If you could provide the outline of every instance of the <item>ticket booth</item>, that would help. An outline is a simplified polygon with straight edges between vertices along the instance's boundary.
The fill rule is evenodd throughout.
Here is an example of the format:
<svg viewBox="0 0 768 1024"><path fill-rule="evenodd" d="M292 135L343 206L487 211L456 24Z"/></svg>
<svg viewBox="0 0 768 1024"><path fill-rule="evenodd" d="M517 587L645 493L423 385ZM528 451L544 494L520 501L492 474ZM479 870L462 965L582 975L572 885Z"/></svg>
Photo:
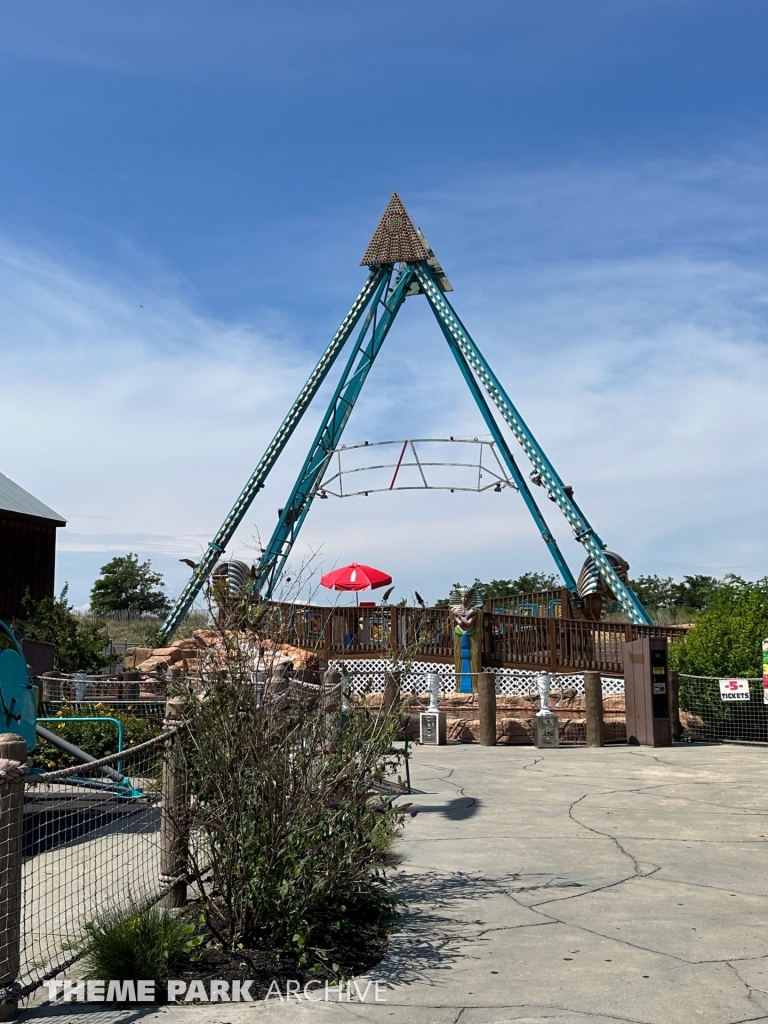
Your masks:
<svg viewBox="0 0 768 1024"><path fill-rule="evenodd" d="M672 744L670 710L668 644L666 638L641 638L621 645L624 670L627 743L655 746L668 746Z"/></svg>

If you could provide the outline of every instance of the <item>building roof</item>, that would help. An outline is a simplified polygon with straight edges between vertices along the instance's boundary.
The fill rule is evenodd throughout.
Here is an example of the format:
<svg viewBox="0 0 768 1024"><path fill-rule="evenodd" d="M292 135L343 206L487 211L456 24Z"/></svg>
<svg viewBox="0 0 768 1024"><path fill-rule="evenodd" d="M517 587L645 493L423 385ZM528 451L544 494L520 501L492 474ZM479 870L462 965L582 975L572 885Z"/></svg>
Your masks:
<svg viewBox="0 0 768 1024"><path fill-rule="evenodd" d="M66 520L46 505L6 476L0 473L0 512L7 511L18 514L31 516L52 521L59 526L66 526Z"/></svg>

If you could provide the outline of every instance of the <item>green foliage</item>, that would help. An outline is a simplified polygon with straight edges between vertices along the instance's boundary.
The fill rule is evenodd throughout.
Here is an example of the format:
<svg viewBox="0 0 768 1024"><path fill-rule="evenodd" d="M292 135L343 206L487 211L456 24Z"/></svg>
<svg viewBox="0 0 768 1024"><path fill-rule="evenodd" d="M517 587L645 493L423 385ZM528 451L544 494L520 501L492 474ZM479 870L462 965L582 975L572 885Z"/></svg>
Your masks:
<svg viewBox="0 0 768 1024"><path fill-rule="evenodd" d="M673 604L673 592L674 582L672 577L661 578L657 575L639 576L636 580L630 580L629 585L646 609L655 609L669 607Z"/></svg>
<svg viewBox="0 0 768 1024"><path fill-rule="evenodd" d="M722 676L727 675L755 677L762 673L761 641L768 636L768 577L752 583L730 574L719 585L708 599L709 605L686 636L670 648L670 666L682 673L705 676Z"/></svg>
<svg viewBox="0 0 768 1024"><path fill-rule="evenodd" d="M159 735L162 731L161 724L145 717L140 717L122 709L118 711L106 704L99 704L82 707L76 710L66 705L56 713L56 717L62 719L61 725L55 722L42 723L44 727L98 759L117 752L118 746L118 733L114 723L100 721L92 722L66 722L67 717L109 717L118 719L123 727L123 742L126 749ZM80 763L76 758L39 738L32 758L35 764L49 770L54 770Z"/></svg>
<svg viewBox="0 0 768 1024"><path fill-rule="evenodd" d="M480 591L484 598L513 596L547 590L558 589L564 585L557 575L532 571L524 573L519 577L511 579L494 579L487 583L483 582L476 578L473 585ZM447 607L450 603L448 598L436 601L436 607ZM457 583L453 587L463 586L463 584Z"/></svg>
<svg viewBox="0 0 768 1024"><path fill-rule="evenodd" d="M194 934L195 928L183 918L156 906L144 907L129 906L128 908L106 910L85 925L86 937L84 955L84 965L87 977L91 980L154 980L156 984L164 985L175 966L185 959L200 941Z"/></svg>
<svg viewBox="0 0 768 1024"><path fill-rule="evenodd" d="M679 607L686 607L695 610L704 610L711 606L717 599L720 590L729 586L729 580L738 578L727 575L724 581L720 581L713 577L704 575L695 575L693 576L684 576L682 583L674 584L672 588L672 605Z"/></svg>
<svg viewBox="0 0 768 1024"><path fill-rule="evenodd" d="M152 572L150 560L138 563L138 555L130 553L126 556L117 556L101 567L101 576L94 582L91 593L91 608L97 612L132 610L142 612L164 612L171 606L167 597L161 589L164 585L162 574Z"/></svg>
<svg viewBox="0 0 768 1024"><path fill-rule="evenodd" d="M480 584L484 589L486 597L501 597L562 588L562 582L557 575L535 572L527 572L514 579L495 579L486 584Z"/></svg>
<svg viewBox="0 0 768 1024"><path fill-rule="evenodd" d="M68 601L68 585L64 585L59 598L46 597L34 602L28 591L22 602L27 616L26 621L14 623L14 630L17 636L54 644L56 648L54 667L58 671L70 673L82 670L95 670L103 667L107 662L102 653L107 641L103 622L83 623L74 615Z"/></svg>
<svg viewBox="0 0 768 1024"><path fill-rule="evenodd" d="M129 613L101 613L97 618L103 618L108 637L117 643L127 643L133 646L146 647L164 646L157 642L159 630L164 620L164 615L147 613ZM211 617L207 612L195 609L188 613L174 634L174 640L182 639L192 636L196 630L211 628ZM80 616L81 621L87 620L91 616Z"/></svg>
<svg viewBox="0 0 768 1024"><path fill-rule="evenodd" d="M661 578L657 575L642 576L630 581L630 585L646 608L684 608L694 611L704 611L716 600L718 592L723 586L727 586L727 581L720 581L713 577L704 575L684 576L682 582L676 584L671 577Z"/></svg>
<svg viewBox="0 0 768 1024"><path fill-rule="evenodd" d="M386 929L393 916L396 901L383 871L387 848L403 825L403 810L377 789L384 778L395 771L400 757L392 752L392 742L401 725L401 709L379 715L362 706L347 714L327 698L301 690L278 696L267 691L259 704L250 682L253 642L221 632L227 651L225 667L207 686L203 701L190 690L183 713L190 726L174 749L192 799L192 820L179 823L182 828L194 827L201 838L199 865L193 864L193 873L210 864L212 881L206 888L205 913L207 925L226 948L266 946L293 950L307 964L320 963L344 933Z"/></svg>

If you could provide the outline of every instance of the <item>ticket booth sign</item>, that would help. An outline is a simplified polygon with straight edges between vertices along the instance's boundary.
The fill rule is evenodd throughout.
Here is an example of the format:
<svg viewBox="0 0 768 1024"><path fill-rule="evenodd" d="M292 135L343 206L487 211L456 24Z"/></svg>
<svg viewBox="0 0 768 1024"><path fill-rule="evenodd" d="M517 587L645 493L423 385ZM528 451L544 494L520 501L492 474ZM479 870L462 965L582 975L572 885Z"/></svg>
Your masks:
<svg viewBox="0 0 768 1024"><path fill-rule="evenodd" d="M738 701L750 701L750 695L749 684L746 678L719 679L721 699L723 702Z"/></svg>

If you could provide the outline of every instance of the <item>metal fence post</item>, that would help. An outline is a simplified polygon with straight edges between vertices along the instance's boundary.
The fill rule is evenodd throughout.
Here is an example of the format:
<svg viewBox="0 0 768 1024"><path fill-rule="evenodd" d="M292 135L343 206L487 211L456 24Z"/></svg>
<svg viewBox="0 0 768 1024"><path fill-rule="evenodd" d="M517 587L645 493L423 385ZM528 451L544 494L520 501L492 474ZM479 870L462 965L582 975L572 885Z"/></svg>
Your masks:
<svg viewBox="0 0 768 1024"><path fill-rule="evenodd" d="M478 675L477 686L479 721L479 741L481 745L496 746L496 704L495 673L483 672Z"/></svg>
<svg viewBox="0 0 768 1024"><path fill-rule="evenodd" d="M22 896L23 813L24 791L24 774L18 769L27 759L27 745L25 740L17 734L3 732L0 736L0 759L12 763L3 765L4 772L0 779L0 989L4 991L0 998L0 1021L10 1021L18 1013L18 1000L5 994L18 978L20 959Z"/></svg>
<svg viewBox="0 0 768 1024"><path fill-rule="evenodd" d="M669 710L672 742L680 742L682 735L682 728L680 720L679 707L679 673L671 669L668 674L669 686Z"/></svg>
<svg viewBox="0 0 768 1024"><path fill-rule="evenodd" d="M177 734L171 736L164 756L162 775L162 798L160 852L160 884L172 883L161 901L165 907L179 907L185 905L187 900L187 878L178 879L180 875L186 876L188 865L187 805L185 784L174 749L180 740ZM182 699L174 698L168 700L166 707L166 720L170 722L181 720Z"/></svg>
<svg viewBox="0 0 768 1024"><path fill-rule="evenodd" d="M588 746L604 747L604 727L602 693L602 680L599 672L585 671L584 676L586 723L586 742Z"/></svg>

